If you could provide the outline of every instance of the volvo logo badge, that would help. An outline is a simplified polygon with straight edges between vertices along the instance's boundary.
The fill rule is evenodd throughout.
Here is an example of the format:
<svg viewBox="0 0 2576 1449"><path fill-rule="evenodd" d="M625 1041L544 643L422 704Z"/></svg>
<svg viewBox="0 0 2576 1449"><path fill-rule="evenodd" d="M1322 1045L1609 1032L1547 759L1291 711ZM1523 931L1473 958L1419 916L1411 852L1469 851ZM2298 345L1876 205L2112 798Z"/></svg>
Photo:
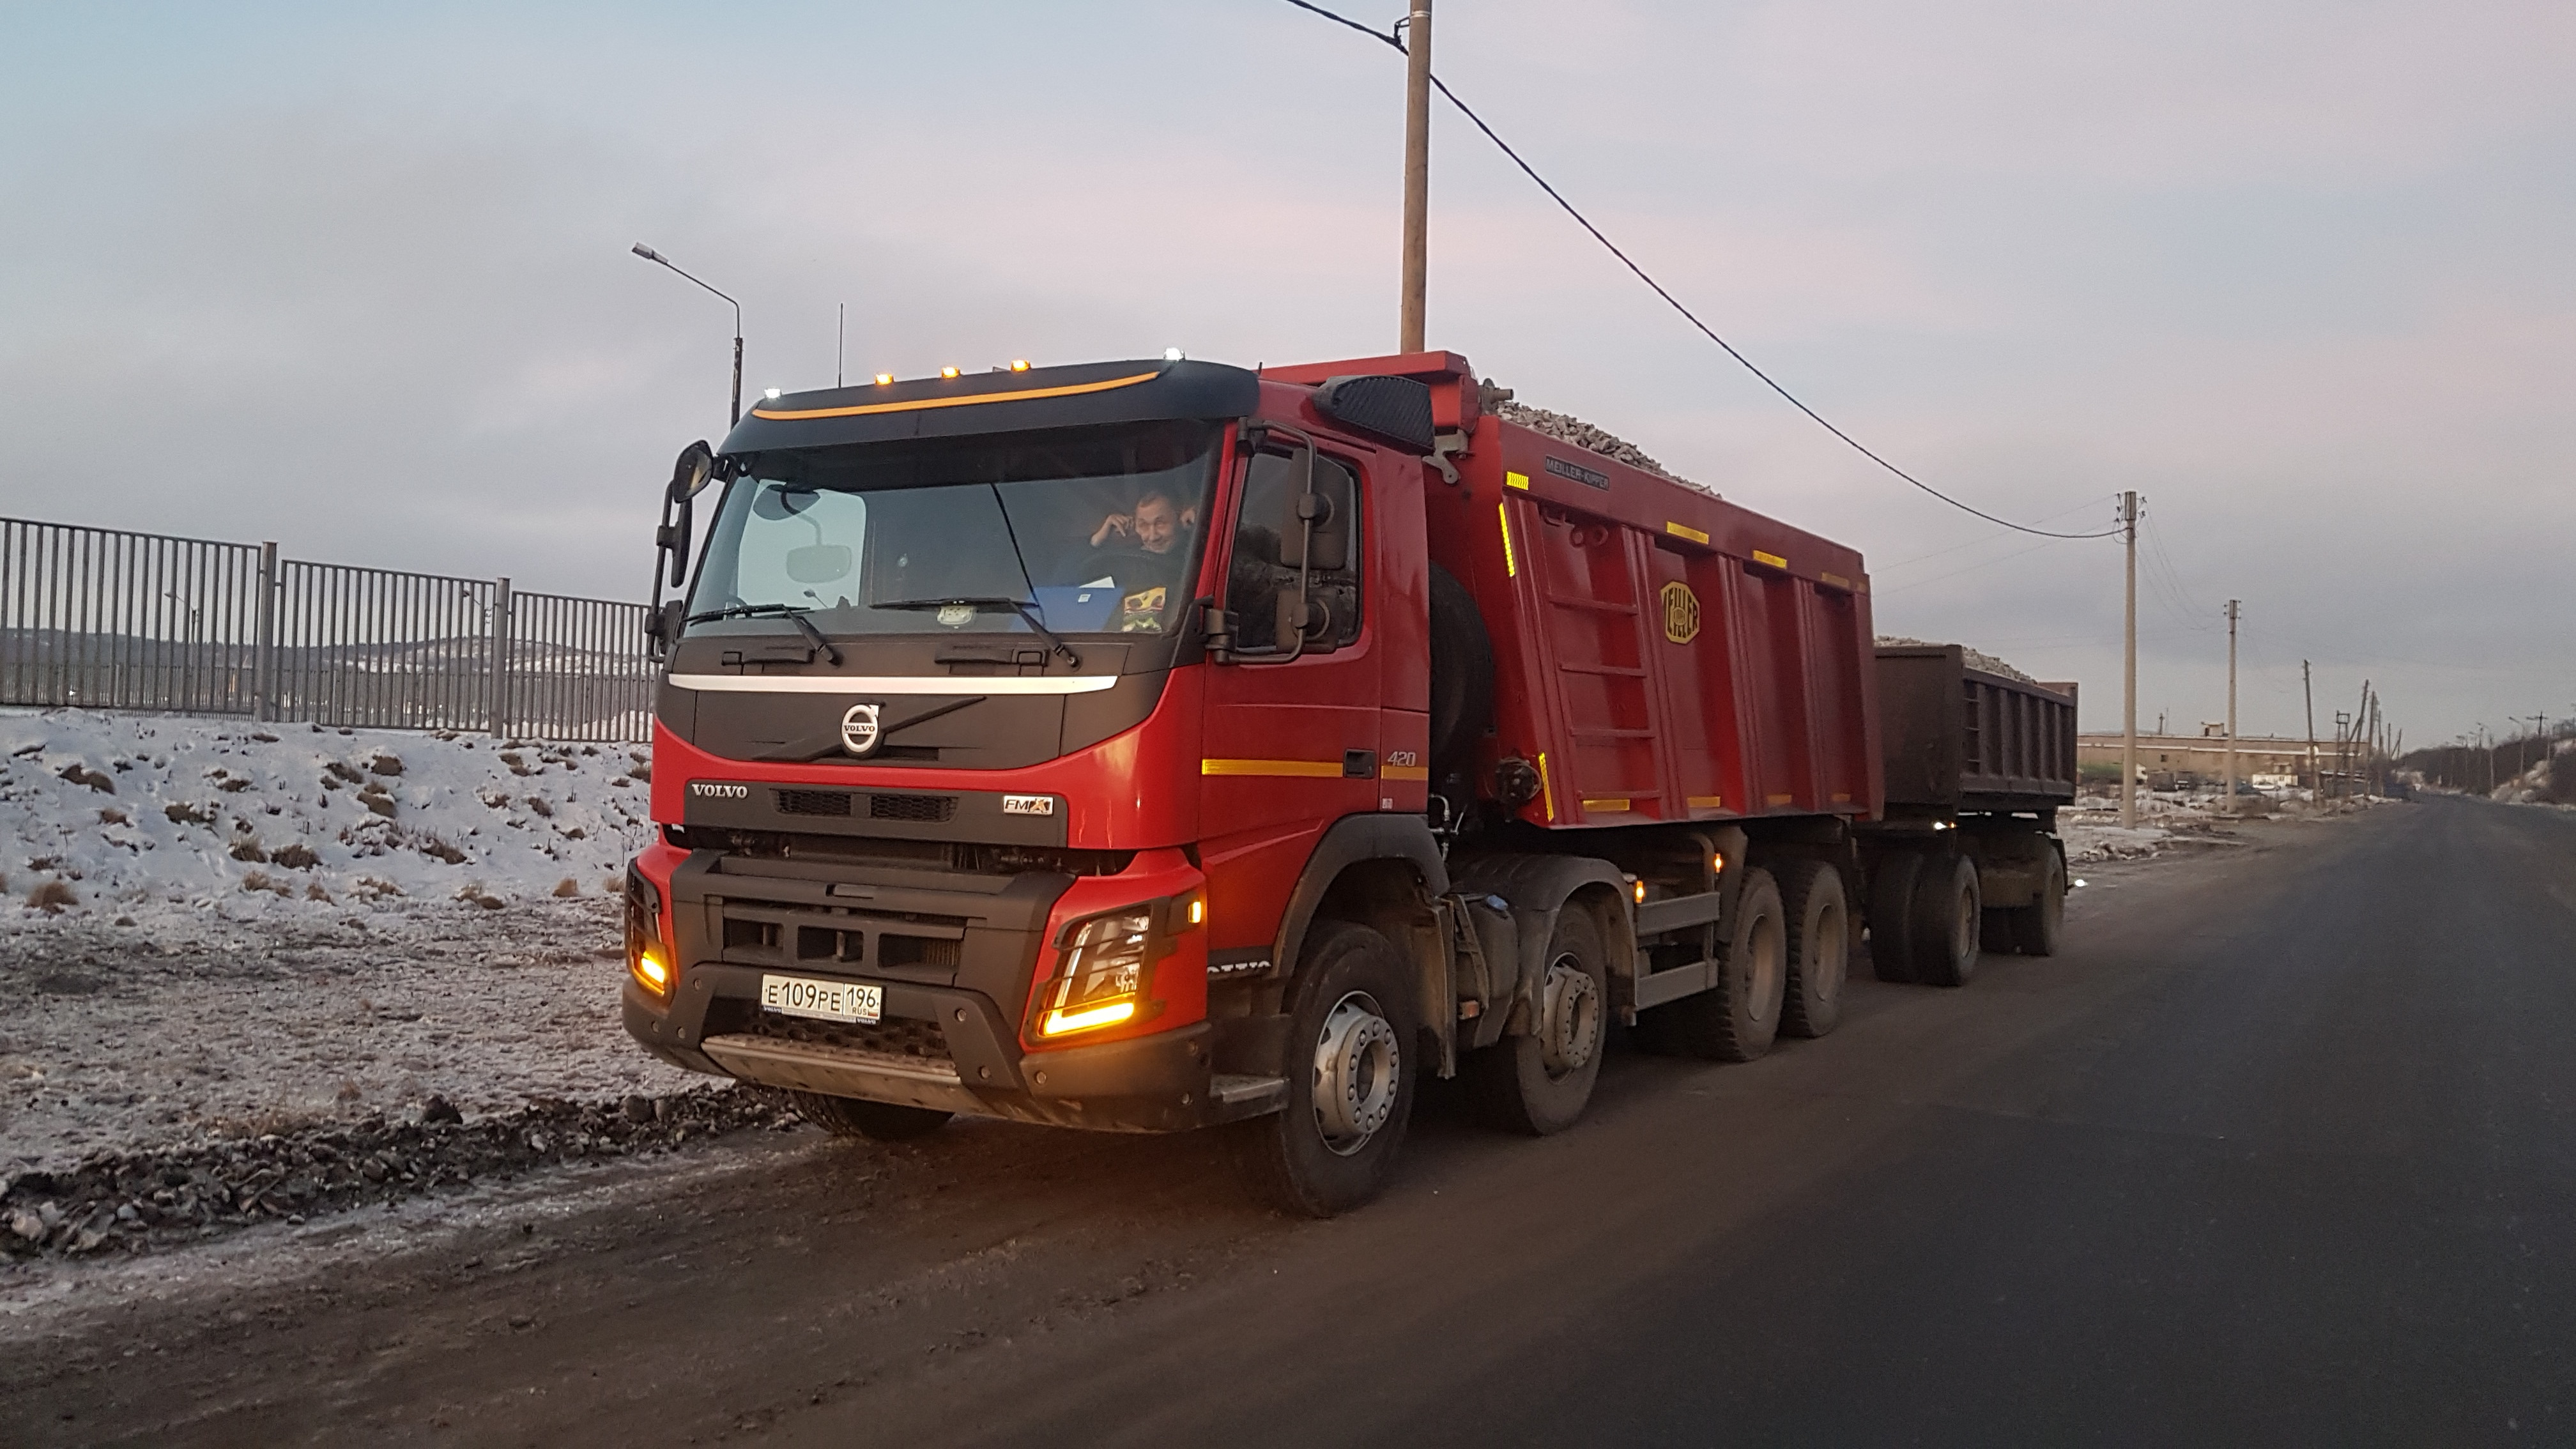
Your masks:
<svg viewBox="0 0 2576 1449"><path fill-rule="evenodd" d="M840 727L841 738L846 751L857 756L868 756L878 745L881 733L881 704L861 703L852 706L844 715Z"/></svg>

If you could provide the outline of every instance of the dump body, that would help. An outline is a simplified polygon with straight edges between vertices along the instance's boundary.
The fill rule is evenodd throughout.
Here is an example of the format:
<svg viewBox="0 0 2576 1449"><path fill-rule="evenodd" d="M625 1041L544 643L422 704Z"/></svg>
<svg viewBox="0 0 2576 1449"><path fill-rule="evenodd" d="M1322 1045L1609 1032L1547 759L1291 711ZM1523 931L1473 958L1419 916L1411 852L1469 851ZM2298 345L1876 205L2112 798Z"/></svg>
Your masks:
<svg viewBox="0 0 2576 1449"><path fill-rule="evenodd" d="M2077 788L2075 684L2039 684L1967 667L1961 645L1883 645L1874 654L1886 804L1892 812L1921 809L1957 812L2040 811L2072 804Z"/></svg>

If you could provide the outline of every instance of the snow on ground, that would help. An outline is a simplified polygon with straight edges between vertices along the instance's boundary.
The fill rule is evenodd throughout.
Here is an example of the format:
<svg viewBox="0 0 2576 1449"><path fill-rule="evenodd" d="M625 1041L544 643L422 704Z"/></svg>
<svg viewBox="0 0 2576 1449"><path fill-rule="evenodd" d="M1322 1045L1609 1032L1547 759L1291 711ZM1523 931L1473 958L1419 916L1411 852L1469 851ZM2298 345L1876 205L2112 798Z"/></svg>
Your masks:
<svg viewBox="0 0 2576 1449"><path fill-rule="evenodd" d="M2555 798L2564 793L2555 788L2557 780L2576 771L2576 739L2556 741L2547 756L2535 763L2522 774L2495 787L2489 798L2506 803L2548 806L2561 809L2575 808Z"/></svg>
<svg viewBox="0 0 2576 1449"><path fill-rule="evenodd" d="M644 752L624 747L541 745L469 735L337 730L212 718L57 710L0 713L0 888L32 911L84 913L159 923L174 919L328 920L347 904L612 893L624 860L648 838Z"/></svg>
<svg viewBox="0 0 2576 1449"><path fill-rule="evenodd" d="M11 1007L0 1027L0 1170L65 1163L91 1150L266 1132L381 1113L403 1117L439 1095L472 1116L513 1110L540 1096L594 1101L674 1092L711 1081L650 1059L623 1031L616 999L624 973L615 900L520 900L493 911L454 902L381 902L371 907L305 911L261 921L166 916L128 927L90 917L31 914L0 938L0 991Z"/></svg>
<svg viewBox="0 0 2576 1449"><path fill-rule="evenodd" d="M652 1061L625 1036L615 1006L622 973L616 893L625 857L648 838L644 756L634 749L62 709L0 713L0 984L11 1010L0 1022L0 1168L64 1161L90 1150L409 1110L436 1094L471 1112L511 1110L533 1096L595 1099L666 1093L703 1080Z"/></svg>

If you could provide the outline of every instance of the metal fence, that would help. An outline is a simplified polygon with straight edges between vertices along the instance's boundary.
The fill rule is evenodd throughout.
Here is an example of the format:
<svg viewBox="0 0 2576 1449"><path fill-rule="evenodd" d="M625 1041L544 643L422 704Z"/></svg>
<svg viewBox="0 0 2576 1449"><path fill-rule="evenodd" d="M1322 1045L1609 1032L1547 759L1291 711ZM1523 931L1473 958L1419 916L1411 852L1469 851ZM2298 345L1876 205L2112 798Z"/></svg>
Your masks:
<svg viewBox="0 0 2576 1449"><path fill-rule="evenodd" d="M646 652L644 605L513 591L508 578L476 579L281 559L274 544L240 544L0 518L0 704L227 714L351 727L472 730L561 740L634 741L647 735L655 669Z"/></svg>

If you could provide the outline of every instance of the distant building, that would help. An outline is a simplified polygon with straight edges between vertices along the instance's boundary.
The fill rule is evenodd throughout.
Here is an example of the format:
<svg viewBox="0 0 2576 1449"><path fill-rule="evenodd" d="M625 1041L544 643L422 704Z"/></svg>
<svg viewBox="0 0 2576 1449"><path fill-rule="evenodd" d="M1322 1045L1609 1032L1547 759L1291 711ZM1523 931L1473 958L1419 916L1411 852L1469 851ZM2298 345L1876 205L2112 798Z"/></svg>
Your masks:
<svg viewBox="0 0 2576 1449"><path fill-rule="evenodd" d="M2202 733L2190 735L2140 733L2137 740L2137 763L2142 772L2218 780L2225 776L2227 748L2223 726L2204 726ZM2302 738L2241 736L2236 740L2237 778L2249 781L2256 775L2290 775L2304 779L2309 771L2308 742ZM2078 766L2109 767L2115 780L2123 753L2123 736L2116 732L2089 732L2078 734ZM2316 746L2321 760L2331 769L2334 763L2334 746L2328 741Z"/></svg>

